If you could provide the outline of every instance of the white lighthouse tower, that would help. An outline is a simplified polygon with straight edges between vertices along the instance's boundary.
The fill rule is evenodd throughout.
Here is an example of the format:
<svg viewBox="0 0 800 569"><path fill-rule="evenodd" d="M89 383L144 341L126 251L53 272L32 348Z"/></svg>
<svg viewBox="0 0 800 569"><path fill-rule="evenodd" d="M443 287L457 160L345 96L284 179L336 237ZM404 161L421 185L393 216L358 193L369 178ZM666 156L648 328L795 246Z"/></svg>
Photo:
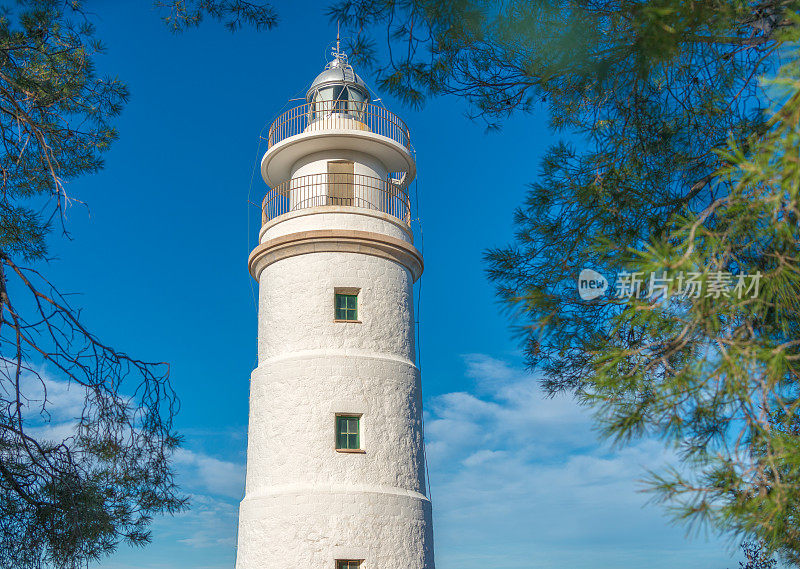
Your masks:
<svg viewBox="0 0 800 569"><path fill-rule="evenodd" d="M259 244L249 256L249 270L260 286L258 321L258 364L251 379L246 491L240 507L236 569L434 569L431 506L426 494L420 377L416 362L412 286L423 270L422 256L413 244L407 186L416 174L407 126L396 115L371 102L369 91L336 45L332 60L308 90L307 102L282 114L272 124L260 171L270 190L264 199Z"/></svg>

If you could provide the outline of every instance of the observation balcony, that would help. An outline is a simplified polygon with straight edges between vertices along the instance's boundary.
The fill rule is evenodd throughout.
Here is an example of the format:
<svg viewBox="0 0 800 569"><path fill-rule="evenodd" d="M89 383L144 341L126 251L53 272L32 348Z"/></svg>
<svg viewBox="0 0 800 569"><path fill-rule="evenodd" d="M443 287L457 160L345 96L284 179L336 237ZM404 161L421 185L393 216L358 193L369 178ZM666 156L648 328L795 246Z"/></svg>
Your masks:
<svg viewBox="0 0 800 569"><path fill-rule="evenodd" d="M329 173L322 173L296 177L270 189L262 201L262 225L281 215L303 209L321 206L347 206L368 209L388 214L402 221L406 226L410 226L411 207L409 198L404 186L393 181L359 174Z"/></svg>
<svg viewBox="0 0 800 569"><path fill-rule="evenodd" d="M403 174L404 184L408 184L416 176L416 165L412 155L409 129L401 119L383 107L361 101L347 100L323 100L302 104L288 110L275 119L270 127L267 139L268 149L261 162L262 177L269 186L275 188L294 175L293 168L298 161L316 152L332 150L353 150L362 152L377 158L385 167L387 172L398 172Z"/></svg>
<svg viewBox="0 0 800 569"><path fill-rule="evenodd" d="M331 100L308 103L290 109L275 119L270 127L268 137L268 149L286 139L304 133L345 129L352 129L370 132L390 139L407 149L411 148L410 134L408 128L400 118L383 107L369 103L350 100Z"/></svg>

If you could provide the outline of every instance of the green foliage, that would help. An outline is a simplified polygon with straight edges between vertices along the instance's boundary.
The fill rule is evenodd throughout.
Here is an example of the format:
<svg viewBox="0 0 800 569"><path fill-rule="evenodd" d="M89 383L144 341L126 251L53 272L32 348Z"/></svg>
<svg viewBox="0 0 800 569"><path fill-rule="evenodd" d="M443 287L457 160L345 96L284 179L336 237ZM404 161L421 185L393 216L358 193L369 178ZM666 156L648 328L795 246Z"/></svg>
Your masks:
<svg viewBox="0 0 800 569"><path fill-rule="evenodd" d="M161 11L163 20L172 30L177 32L200 24L206 15L217 21L224 23L225 27L231 31L236 31L245 25L249 25L260 31L271 29L278 23L278 16L273 6L266 2L260 1L253 2L245 0L155 0L153 5Z"/></svg>
<svg viewBox="0 0 800 569"><path fill-rule="evenodd" d="M174 482L171 458L180 441L172 426L179 402L169 383L169 364L140 361L107 345L85 328L77 311L42 274L50 231L60 228L66 236L63 211L74 199L66 192L70 181L103 168L103 156L117 136L113 123L128 98L127 88L119 79L97 77L93 59L103 51L88 14L78 0L16 0L0 8L0 286L0 567L73 569L112 553L121 541L139 546L148 543L153 515L178 512L187 504ZM233 30L247 23L261 29L274 26L275 16L271 5L240 0L155 1L167 25L176 30L197 25L204 13ZM59 411L50 390L58 382L70 383L70 393L84 396L69 432L59 439L50 429L51 415Z"/></svg>
<svg viewBox="0 0 800 569"><path fill-rule="evenodd" d="M746 559L746 562L739 562L739 569L775 569L778 561L766 553L762 543L744 542L741 547Z"/></svg>
<svg viewBox="0 0 800 569"><path fill-rule="evenodd" d="M489 273L519 333L530 366L544 372L543 386L551 393L569 390L592 411L603 435L621 445L643 436L659 437L677 453L674 468L651 473L650 488L680 521L762 539L767 552L780 551L791 564L800 565L798 395L798 218L800 82L798 2L790 0L738 0L589 2L585 0L506 3L344 0L331 13L360 31L354 47L378 68L385 87L415 104L428 95L449 94L467 97L475 113L494 125L516 111L547 102L554 130L566 132L574 143L556 143L545 156L540 174L515 217L517 232L514 244L488 252ZM580 300L576 287L577 275L586 266L610 277L624 270L673 278L669 297L625 299L610 295L591 301ZM679 274L695 273L706 286L722 275L762 274L760 294L687 297L676 294ZM389 59L380 60L370 38L377 33L389 39Z"/></svg>
<svg viewBox="0 0 800 569"><path fill-rule="evenodd" d="M760 537L771 551L778 548L791 563L800 564L800 533L795 512L800 504L799 369L800 266L798 214L800 182L800 54L793 53L779 77L780 90L772 94L783 104L767 124L767 130L740 142L732 139L727 150L717 152L724 164L714 184L728 190L699 213L689 211L672 219L671 230L635 251L637 269L646 272L698 272L706 282L718 271L763 274L759 295L740 298L734 294L654 304L640 298L611 317L612 331L636 330L637 344L612 340L591 358L595 374L580 388L581 399L597 411L598 420L607 435L618 439L641 433L659 434L678 446L691 471L660 473L651 478L658 497L668 502L679 518L703 517L717 527ZM800 39L800 26L788 40L793 43Z"/></svg>
<svg viewBox="0 0 800 569"><path fill-rule="evenodd" d="M92 26L84 21L67 21L60 2L28 2L24 10L6 10L0 21L0 133L3 145L0 162L0 225L3 229L0 241L6 254L30 260L43 258L46 253L45 237L54 213L29 204L32 197L53 197L58 215L62 212L67 198L63 185L78 176L93 172L102 167L102 154L117 136L110 122L120 111L128 95L126 87L117 79L96 77L92 59L102 48L94 39Z"/></svg>

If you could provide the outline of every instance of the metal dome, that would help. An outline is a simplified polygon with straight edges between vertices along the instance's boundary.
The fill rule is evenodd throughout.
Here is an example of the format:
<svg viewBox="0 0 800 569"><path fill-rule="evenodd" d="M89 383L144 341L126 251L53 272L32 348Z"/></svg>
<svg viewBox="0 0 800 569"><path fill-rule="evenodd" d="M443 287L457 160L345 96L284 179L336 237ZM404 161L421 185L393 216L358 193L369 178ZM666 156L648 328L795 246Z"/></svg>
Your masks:
<svg viewBox="0 0 800 569"><path fill-rule="evenodd" d="M334 59L327 64L325 68L313 81L307 93L306 97L307 101L312 102L316 93L325 87L338 85L358 89L364 102L369 102L371 98L368 87L364 81L357 75L348 61L347 55L340 50L338 38L337 36L337 45L332 54Z"/></svg>
<svg viewBox="0 0 800 569"><path fill-rule="evenodd" d="M334 60L313 81L308 91L308 94L323 86L330 84L352 84L359 87L368 93L368 89L365 82L357 75L349 64L345 63L341 65L338 60Z"/></svg>

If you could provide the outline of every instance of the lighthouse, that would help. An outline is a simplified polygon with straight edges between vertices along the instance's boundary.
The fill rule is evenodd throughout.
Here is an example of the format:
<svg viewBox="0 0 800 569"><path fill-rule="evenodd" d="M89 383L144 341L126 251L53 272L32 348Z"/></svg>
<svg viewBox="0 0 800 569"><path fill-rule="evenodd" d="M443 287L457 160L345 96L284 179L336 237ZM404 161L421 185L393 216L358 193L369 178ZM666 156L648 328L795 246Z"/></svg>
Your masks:
<svg viewBox="0 0 800 569"><path fill-rule="evenodd" d="M423 271L423 259L413 240L408 186L417 173L408 129L402 119L371 100L370 91L337 46L331 60L310 86L305 102L281 114L271 125L260 171L269 189L263 201L258 244L249 256L249 271L259 285L258 332L258 365L251 377L245 496L240 505L236 569L434 569L431 504L427 494L422 422L421 377L416 361L413 285Z"/></svg>

